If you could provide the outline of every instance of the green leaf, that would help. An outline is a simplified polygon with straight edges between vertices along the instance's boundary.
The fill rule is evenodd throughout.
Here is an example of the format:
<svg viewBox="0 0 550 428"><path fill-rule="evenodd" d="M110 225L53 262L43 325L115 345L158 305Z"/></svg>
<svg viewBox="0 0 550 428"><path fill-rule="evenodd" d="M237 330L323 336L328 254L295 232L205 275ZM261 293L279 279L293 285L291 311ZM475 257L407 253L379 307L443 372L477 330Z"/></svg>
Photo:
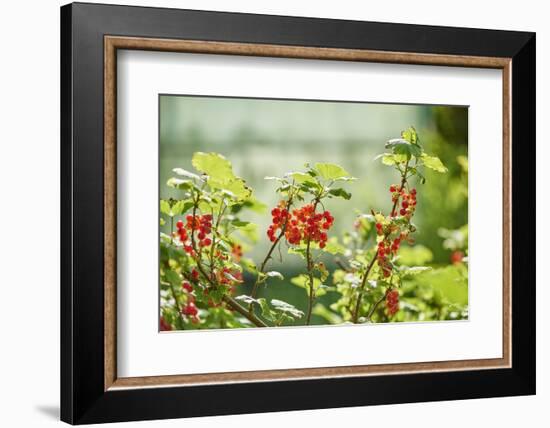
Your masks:
<svg viewBox="0 0 550 428"><path fill-rule="evenodd" d="M298 309L294 306L286 302L276 299L272 299L271 304L276 311L281 312L288 314L294 318L300 318L304 316L304 312Z"/></svg>
<svg viewBox="0 0 550 428"><path fill-rule="evenodd" d="M306 255L306 248L304 247L290 247L288 250L288 254L293 254L298 255L305 259Z"/></svg>
<svg viewBox="0 0 550 428"><path fill-rule="evenodd" d="M246 304L257 303L258 303L258 300L251 297L252 296L246 295L240 295L235 297L235 300L240 301L241 301Z"/></svg>
<svg viewBox="0 0 550 428"><path fill-rule="evenodd" d="M431 156L424 154L422 154L421 159L425 167L429 168L438 172L443 173L447 172L448 170L443 164L439 158L435 156Z"/></svg>
<svg viewBox="0 0 550 428"><path fill-rule="evenodd" d="M172 171L176 174L180 176L183 176L189 178L198 180L202 180L202 178L198 175L181 168L174 168Z"/></svg>
<svg viewBox="0 0 550 428"><path fill-rule="evenodd" d="M340 166L336 164L328 163L315 163L315 169L322 178L326 180L350 180L354 179L345 169Z"/></svg>
<svg viewBox="0 0 550 428"><path fill-rule="evenodd" d="M262 312L262 316L267 319L267 320L272 322L276 321L276 313L270 309L269 305L266 299L264 298L260 298L255 301L259 304Z"/></svg>
<svg viewBox="0 0 550 428"><path fill-rule="evenodd" d="M418 144L418 136L416 131L414 127L410 126L407 130L402 131L401 135L403 139L407 141L412 144Z"/></svg>
<svg viewBox="0 0 550 428"><path fill-rule="evenodd" d="M329 190L329 194L330 194L336 197L340 197L347 200L350 200L352 195L348 192L345 190L341 188L335 188Z"/></svg>
<svg viewBox="0 0 550 428"><path fill-rule="evenodd" d="M171 207L171 216L181 215L190 210L193 206L193 202L189 201L179 200Z"/></svg>
<svg viewBox="0 0 550 428"><path fill-rule="evenodd" d="M192 164L194 168L215 180L224 181L229 181L236 178L233 172L231 162L219 153L213 153L195 152L192 158Z"/></svg>
<svg viewBox="0 0 550 428"><path fill-rule="evenodd" d="M285 175L293 179L296 183L300 184L307 183L314 185L318 185L315 180L312 176L306 173L300 172L290 172Z"/></svg>
<svg viewBox="0 0 550 428"><path fill-rule="evenodd" d="M219 153L211 153L197 152L193 154L192 163L195 168L208 176L208 184L212 188L226 191L228 195L240 201L248 199L253 191L246 185L244 180L233 173L231 162Z"/></svg>
<svg viewBox="0 0 550 428"><path fill-rule="evenodd" d="M160 212L166 215L170 215L171 210L170 209L170 205L168 201L161 199L160 202Z"/></svg>
<svg viewBox="0 0 550 428"><path fill-rule="evenodd" d="M211 178L208 179L208 183L211 187L226 191L228 195L234 198L239 201L247 200L252 194L252 190L246 185L244 180L240 178L236 177L235 179L228 181L222 181Z"/></svg>
<svg viewBox="0 0 550 428"><path fill-rule="evenodd" d="M403 139L393 139L386 142L385 148L390 149L394 155L402 155L409 159L414 156L415 157L420 157L422 154L422 150L419 145L409 143L409 142Z"/></svg>
<svg viewBox="0 0 550 428"><path fill-rule="evenodd" d="M176 189L185 190L189 190L193 188L194 186L192 181L190 180L182 179L174 177L172 177L166 183L168 187L171 187Z"/></svg>
<svg viewBox="0 0 550 428"><path fill-rule="evenodd" d="M284 280L284 276L279 272L277 271L270 271L265 273L265 275L268 277L276 277L280 279L280 280Z"/></svg>

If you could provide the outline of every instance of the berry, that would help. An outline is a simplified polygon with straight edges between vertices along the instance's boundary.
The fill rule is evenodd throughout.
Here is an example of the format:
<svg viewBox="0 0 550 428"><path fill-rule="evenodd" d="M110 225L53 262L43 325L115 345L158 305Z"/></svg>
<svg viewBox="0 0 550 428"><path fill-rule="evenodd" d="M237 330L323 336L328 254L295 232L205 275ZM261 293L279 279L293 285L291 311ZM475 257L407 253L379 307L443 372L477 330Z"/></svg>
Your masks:
<svg viewBox="0 0 550 428"><path fill-rule="evenodd" d="M271 242L275 242L277 238L276 234L279 229L284 230L284 236L288 243L292 245L299 245L300 243L309 241L318 243L320 248L324 248L328 239L327 231L333 226L334 218L329 211L316 212L315 205L311 204L305 205L299 209L295 209L290 213L287 208L285 202L280 202L278 206L271 211L272 217L272 222L267 231L267 235Z"/></svg>
<svg viewBox="0 0 550 428"><path fill-rule="evenodd" d="M171 331L172 329L171 325L168 323L166 321L162 316L160 319L160 331Z"/></svg>
<svg viewBox="0 0 550 428"><path fill-rule="evenodd" d="M197 281L199 278L199 273L194 267L191 272L191 276L194 281Z"/></svg>
<svg viewBox="0 0 550 428"><path fill-rule="evenodd" d="M182 220L178 220L176 224L177 229L179 230L183 228L184 224Z"/></svg>
<svg viewBox="0 0 550 428"><path fill-rule="evenodd" d="M183 314L189 316L195 317L198 313L198 309L193 302L190 302L186 304L182 310Z"/></svg>
<svg viewBox="0 0 550 428"><path fill-rule="evenodd" d="M450 260L453 264L458 264L462 262L464 257L464 253L458 250L451 253Z"/></svg>
<svg viewBox="0 0 550 428"><path fill-rule="evenodd" d="M399 309L399 292L395 289L391 289L386 292L386 308L389 316L393 316Z"/></svg>
<svg viewBox="0 0 550 428"><path fill-rule="evenodd" d="M186 291L190 293L193 291L193 287L189 282L185 281L183 282L182 283L182 288Z"/></svg>

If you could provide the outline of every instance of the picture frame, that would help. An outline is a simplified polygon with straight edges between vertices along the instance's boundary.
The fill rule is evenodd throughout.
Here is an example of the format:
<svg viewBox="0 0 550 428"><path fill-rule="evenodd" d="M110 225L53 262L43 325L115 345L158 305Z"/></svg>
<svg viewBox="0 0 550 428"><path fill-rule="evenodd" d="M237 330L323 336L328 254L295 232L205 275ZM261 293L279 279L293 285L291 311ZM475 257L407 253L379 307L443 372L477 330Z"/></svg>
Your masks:
<svg viewBox="0 0 550 428"><path fill-rule="evenodd" d="M74 3L61 7L61 402L61 420L76 424L354 406L535 394L535 180L535 33L517 32L198 11ZM356 366L340 366L164 376L117 377L117 297L116 293L117 257L117 149L117 50L129 50L378 63L502 69L503 179L503 291L502 324L503 349L502 358ZM213 404L211 396L224 397Z"/></svg>

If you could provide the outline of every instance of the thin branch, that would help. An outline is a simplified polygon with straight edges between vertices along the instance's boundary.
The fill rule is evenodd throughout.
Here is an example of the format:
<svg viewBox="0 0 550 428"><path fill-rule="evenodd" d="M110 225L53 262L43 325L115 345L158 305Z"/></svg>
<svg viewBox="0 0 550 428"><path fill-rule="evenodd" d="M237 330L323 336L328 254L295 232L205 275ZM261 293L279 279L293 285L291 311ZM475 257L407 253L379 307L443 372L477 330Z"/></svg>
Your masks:
<svg viewBox="0 0 550 428"><path fill-rule="evenodd" d="M313 305L315 298L314 282L313 271L313 266L314 264L311 258L311 250L310 246L311 242L311 239L308 235L306 250L306 258L308 274L309 282L309 292L308 307L306 319L306 325L310 324L312 312ZM315 199L313 207L313 215L315 215L316 209L320 199L321 195L318 195Z"/></svg>
<svg viewBox="0 0 550 428"><path fill-rule="evenodd" d="M367 320L370 321L372 316L379 305L381 303L385 300L386 296L385 293L381 298L374 303L367 314L366 317Z"/></svg>
<svg viewBox="0 0 550 428"><path fill-rule="evenodd" d="M356 304L352 319L353 323L357 323L358 321L361 303L366 283L371 270L375 263L377 259L377 253L376 251L364 274L361 285L359 289L359 293ZM407 160L404 171L402 173L402 177L399 192L401 192L406 184L408 168L409 160ZM397 197L392 206L391 215L394 215L400 197ZM385 238L388 236L389 232L383 237Z"/></svg>
<svg viewBox="0 0 550 428"><path fill-rule="evenodd" d="M230 308L238 312L258 327L267 327L268 325L257 317L255 314L250 314L249 312L230 296L224 295L222 299ZM194 230L191 230L191 239L193 250L196 255L196 261L198 270L204 278L212 287L216 288L220 285L215 284L211 277L206 272L201 261L201 253L197 252L197 250L194 235ZM196 217L196 210L199 198L197 194L197 199L194 203L192 212L193 218L193 227Z"/></svg>
<svg viewBox="0 0 550 428"><path fill-rule="evenodd" d="M272 244L260 266L256 280L251 291L251 297L255 300L259 286L263 279L263 274L265 274L266 265L271 258L273 252L282 238L283 238L285 234L288 221L288 216L287 216L276 239ZM289 192L289 196L287 201L285 205L285 209L290 210L292 203L293 196L291 192ZM249 311L251 314L254 310L254 301L252 301L249 306Z"/></svg>

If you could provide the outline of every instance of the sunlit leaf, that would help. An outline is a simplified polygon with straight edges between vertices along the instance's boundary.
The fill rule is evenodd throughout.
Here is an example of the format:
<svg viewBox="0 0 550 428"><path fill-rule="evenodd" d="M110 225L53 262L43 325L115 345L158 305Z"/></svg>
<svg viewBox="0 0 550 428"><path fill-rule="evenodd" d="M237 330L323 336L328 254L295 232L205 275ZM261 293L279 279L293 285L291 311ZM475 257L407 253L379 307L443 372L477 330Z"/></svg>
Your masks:
<svg viewBox="0 0 550 428"><path fill-rule="evenodd" d="M348 173L345 169L340 166L336 164L328 163L315 163L315 169L322 178L326 180L349 180L354 178Z"/></svg>
<svg viewBox="0 0 550 428"><path fill-rule="evenodd" d="M276 271L268 271L270 272L266 272L266 276L269 277L276 277L282 280L284 280L284 277L280 272Z"/></svg>
<svg viewBox="0 0 550 428"><path fill-rule="evenodd" d="M203 179L200 176L194 173L193 173L181 168L174 168L172 171L176 174L180 176L182 176L193 179L199 180Z"/></svg>
<svg viewBox="0 0 550 428"><path fill-rule="evenodd" d="M329 190L329 194L330 194L336 197L340 197L347 200L351 199L351 193L350 193L345 190L341 188L335 188Z"/></svg>
<svg viewBox="0 0 550 428"><path fill-rule="evenodd" d="M438 172L443 173L447 172L448 170L443 164L439 158L435 156L431 156L424 154L422 154L421 159L425 167L429 168Z"/></svg>
<svg viewBox="0 0 550 428"><path fill-rule="evenodd" d="M391 149L394 155L404 155L409 159L414 156L415 157L420 157L422 154L422 149L418 145L409 143L409 142L403 139L392 139L387 142L385 146L387 149Z"/></svg>
<svg viewBox="0 0 550 428"><path fill-rule="evenodd" d="M293 317L294 318L301 318L304 314L304 312L298 309L294 306L288 303L281 300L276 299L272 299L271 302L272 307L273 306L274 310L286 313Z"/></svg>

